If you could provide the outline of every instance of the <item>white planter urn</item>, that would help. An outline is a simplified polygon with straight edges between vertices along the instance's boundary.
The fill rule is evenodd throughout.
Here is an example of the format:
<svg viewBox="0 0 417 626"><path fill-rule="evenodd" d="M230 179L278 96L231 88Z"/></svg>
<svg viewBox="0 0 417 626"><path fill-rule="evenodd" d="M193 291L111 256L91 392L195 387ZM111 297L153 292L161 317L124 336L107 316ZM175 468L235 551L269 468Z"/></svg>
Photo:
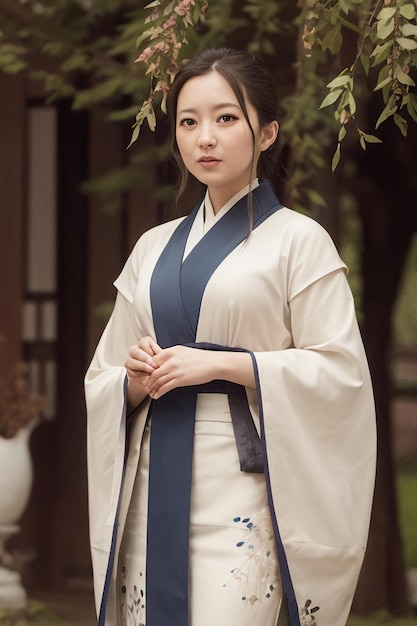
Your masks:
<svg viewBox="0 0 417 626"><path fill-rule="evenodd" d="M29 446L30 435L36 422L35 421L20 430L13 438L7 438L0 437L0 608L15 610L25 608L27 599L25 591L21 583L19 573L5 567L5 542L20 530L17 524L27 505L32 487L33 475L32 461Z"/></svg>

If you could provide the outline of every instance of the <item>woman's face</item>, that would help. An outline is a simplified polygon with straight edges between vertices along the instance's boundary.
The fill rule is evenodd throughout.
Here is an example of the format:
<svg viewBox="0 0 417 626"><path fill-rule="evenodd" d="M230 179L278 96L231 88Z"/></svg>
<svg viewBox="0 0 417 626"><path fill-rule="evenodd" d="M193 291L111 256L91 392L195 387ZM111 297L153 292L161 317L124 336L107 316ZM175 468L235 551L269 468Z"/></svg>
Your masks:
<svg viewBox="0 0 417 626"><path fill-rule="evenodd" d="M245 101L249 117L255 136L255 143L249 126L231 86L219 73L214 70L202 76L192 78L185 83L178 95L176 126L176 140L182 160L191 174L208 187L211 201L216 212L234 195L250 182L256 172L256 166L252 176L253 162L257 163L261 151L267 149L275 140L278 126L275 121L260 130L257 112L247 99Z"/></svg>

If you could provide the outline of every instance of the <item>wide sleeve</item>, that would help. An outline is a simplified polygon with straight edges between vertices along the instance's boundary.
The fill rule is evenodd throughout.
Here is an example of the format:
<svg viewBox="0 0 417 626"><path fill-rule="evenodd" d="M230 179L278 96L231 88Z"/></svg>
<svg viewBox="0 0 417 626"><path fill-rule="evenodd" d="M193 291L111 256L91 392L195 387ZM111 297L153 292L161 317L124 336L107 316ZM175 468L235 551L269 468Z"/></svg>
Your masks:
<svg viewBox="0 0 417 626"><path fill-rule="evenodd" d="M118 291L113 312L100 340L85 378L85 392L87 411L87 453L89 500L90 538L94 577L96 601L100 600L102 591L122 478L125 450L126 420L126 371L124 365L129 347L137 342L139 329L133 315L132 306L122 294Z"/></svg>
<svg viewBox="0 0 417 626"><path fill-rule="evenodd" d="M343 626L347 619L366 547L374 483L376 449L374 403L368 367L356 319L353 300L343 268L327 273L295 293L289 303L293 345L287 350L255 353L262 429L266 448L267 474L273 517L284 557L283 570L288 565L287 593L294 593L302 624L310 624L306 617L312 608L319 607L315 622L321 626Z"/></svg>

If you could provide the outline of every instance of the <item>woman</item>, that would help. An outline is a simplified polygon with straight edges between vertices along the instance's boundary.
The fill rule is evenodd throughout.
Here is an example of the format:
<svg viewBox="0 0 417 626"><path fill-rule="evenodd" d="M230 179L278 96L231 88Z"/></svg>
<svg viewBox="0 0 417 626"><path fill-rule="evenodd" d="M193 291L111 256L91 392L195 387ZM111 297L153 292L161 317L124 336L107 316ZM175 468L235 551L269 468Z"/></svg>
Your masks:
<svg viewBox="0 0 417 626"><path fill-rule="evenodd" d="M151 229L140 238L115 285L118 291L113 314L102 336L86 378L91 539L99 624L163 626L257 626L294 625L342 626L347 619L366 544L373 487L375 459L375 428L371 383L344 266L327 234L315 221L280 206L268 183L257 178L278 134L275 89L259 60L229 48L204 51L179 71L168 96L173 152L182 173L180 197L190 182L201 182L204 195L191 215Z"/></svg>

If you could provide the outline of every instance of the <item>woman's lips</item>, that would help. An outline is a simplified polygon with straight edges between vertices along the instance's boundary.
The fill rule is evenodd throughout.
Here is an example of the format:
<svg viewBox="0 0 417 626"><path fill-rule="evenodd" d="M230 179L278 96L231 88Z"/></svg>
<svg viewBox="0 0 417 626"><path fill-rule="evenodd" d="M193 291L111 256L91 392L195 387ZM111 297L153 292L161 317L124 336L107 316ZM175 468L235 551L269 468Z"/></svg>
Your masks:
<svg viewBox="0 0 417 626"><path fill-rule="evenodd" d="M203 157L198 160L199 165L206 169L210 169L216 166L220 161L214 157L206 156L207 157Z"/></svg>

